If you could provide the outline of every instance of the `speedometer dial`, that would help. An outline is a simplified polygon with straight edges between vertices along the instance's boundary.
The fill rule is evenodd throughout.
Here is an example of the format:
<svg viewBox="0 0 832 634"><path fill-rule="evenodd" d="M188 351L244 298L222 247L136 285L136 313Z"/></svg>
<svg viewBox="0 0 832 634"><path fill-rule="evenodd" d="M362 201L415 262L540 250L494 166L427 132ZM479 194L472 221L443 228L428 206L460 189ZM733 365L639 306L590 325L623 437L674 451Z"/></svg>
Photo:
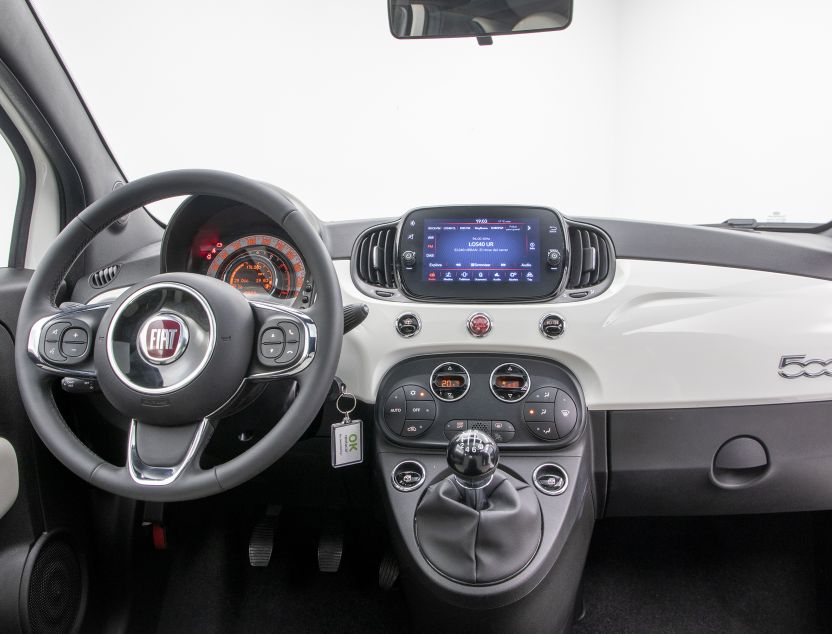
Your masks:
<svg viewBox="0 0 832 634"><path fill-rule="evenodd" d="M294 300L302 289L306 279L306 268L298 252L290 244L273 236L258 234L243 237L228 244L213 256L207 274L222 280L249 296L265 295L284 300Z"/></svg>

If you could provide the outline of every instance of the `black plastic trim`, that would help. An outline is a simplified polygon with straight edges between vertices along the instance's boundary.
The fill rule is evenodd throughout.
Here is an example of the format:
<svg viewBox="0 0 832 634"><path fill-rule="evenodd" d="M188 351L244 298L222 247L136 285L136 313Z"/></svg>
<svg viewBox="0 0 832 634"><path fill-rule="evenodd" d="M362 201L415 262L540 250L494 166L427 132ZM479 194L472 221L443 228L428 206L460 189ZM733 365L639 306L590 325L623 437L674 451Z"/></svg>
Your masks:
<svg viewBox="0 0 832 634"><path fill-rule="evenodd" d="M19 175L19 186L17 203L12 231L8 263L11 268L24 268L29 230L35 195L36 177L36 171L33 157L23 137L13 123L10 117L4 110L0 109L0 133L6 141L17 163ZM0 74L8 73L7 69L0 62Z"/></svg>

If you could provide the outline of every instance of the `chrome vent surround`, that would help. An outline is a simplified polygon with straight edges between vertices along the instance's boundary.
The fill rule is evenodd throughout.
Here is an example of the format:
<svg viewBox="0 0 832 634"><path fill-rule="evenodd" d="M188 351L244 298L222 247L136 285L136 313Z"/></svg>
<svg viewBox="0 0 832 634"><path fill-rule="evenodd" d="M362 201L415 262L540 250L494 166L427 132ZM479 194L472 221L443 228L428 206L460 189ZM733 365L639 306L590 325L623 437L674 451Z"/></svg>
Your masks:
<svg viewBox="0 0 832 634"><path fill-rule="evenodd" d="M362 281L374 287L393 289L397 288L395 274L395 258L396 224L373 227L360 235L354 247L352 257L355 274Z"/></svg>
<svg viewBox="0 0 832 634"><path fill-rule="evenodd" d="M116 264L116 265L107 266L93 273L89 277L89 282L90 286L96 289L104 288L112 282L117 276L120 270L120 265Z"/></svg>
<svg viewBox="0 0 832 634"><path fill-rule="evenodd" d="M567 289L582 289L599 285L609 277L614 258L611 245L608 238L599 230L588 225L574 224L570 223L568 230L570 245L570 249Z"/></svg>

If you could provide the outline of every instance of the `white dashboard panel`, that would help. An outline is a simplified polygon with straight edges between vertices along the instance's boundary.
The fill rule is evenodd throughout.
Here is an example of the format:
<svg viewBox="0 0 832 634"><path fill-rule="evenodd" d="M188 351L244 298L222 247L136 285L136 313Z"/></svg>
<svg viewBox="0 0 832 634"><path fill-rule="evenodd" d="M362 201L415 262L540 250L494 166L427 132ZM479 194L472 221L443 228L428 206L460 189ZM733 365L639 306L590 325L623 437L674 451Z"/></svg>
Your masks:
<svg viewBox="0 0 832 634"><path fill-rule="evenodd" d="M806 355L810 359L832 360L832 282L795 276L712 266L650 261L618 260L613 285L598 298L567 304L462 305L398 303L370 298L355 289L347 259L334 262L340 281L344 304L362 302L371 306L366 321L345 336L338 375L359 399L374 402L381 378L396 362L415 355L445 353L451 361L456 352L495 352L534 355L558 361L572 370L581 382L589 409L608 410L706 407L832 400L832 376L786 379L777 374L781 355ZM401 338L393 326L398 315L406 311L416 312L422 320L422 332L411 338ZM559 339L545 339L538 330L539 319L550 311L565 318L565 332ZM493 319L492 333L477 340L466 331L467 317L481 309Z"/></svg>

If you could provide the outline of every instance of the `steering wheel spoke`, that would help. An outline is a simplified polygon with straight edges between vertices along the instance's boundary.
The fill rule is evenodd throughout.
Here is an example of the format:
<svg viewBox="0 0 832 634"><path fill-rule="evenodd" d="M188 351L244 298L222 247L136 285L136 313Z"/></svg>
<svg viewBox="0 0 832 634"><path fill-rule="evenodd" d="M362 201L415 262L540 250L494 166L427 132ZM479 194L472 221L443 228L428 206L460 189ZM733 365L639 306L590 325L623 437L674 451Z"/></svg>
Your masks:
<svg viewBox="0 0 832 634"><path fill-rule="evenodd" d="M137 484L145 486L168 486L185 473L193 471L203 471L199 466L200 459L214 431L214 424L210 419L206 418L198 423L180 426L159 426L143 423L135 419L131 420L128 442L127 468L130 476Z"/></svg>
<svg viewBox="0 0 832 634"><path fill-rule="evenodd" d="M37 320L30 329L27 344L28 356L40 370L49 374L65 377L96 379L96 371L93 361L95 342L102 318L109 307L109 303L99 303L92 305L76 306L66 309L59 309Z"/></svg>
<svg viewBox="0 0 832 634"><path fill-rule="evenodd" d="M297 376L309 366L314 358L318 343L318 330L310 309L302 311L283 307L265 300L251 299L250 303L255 319L255 341L248 377L252 381L266 381Z"/></svg>

